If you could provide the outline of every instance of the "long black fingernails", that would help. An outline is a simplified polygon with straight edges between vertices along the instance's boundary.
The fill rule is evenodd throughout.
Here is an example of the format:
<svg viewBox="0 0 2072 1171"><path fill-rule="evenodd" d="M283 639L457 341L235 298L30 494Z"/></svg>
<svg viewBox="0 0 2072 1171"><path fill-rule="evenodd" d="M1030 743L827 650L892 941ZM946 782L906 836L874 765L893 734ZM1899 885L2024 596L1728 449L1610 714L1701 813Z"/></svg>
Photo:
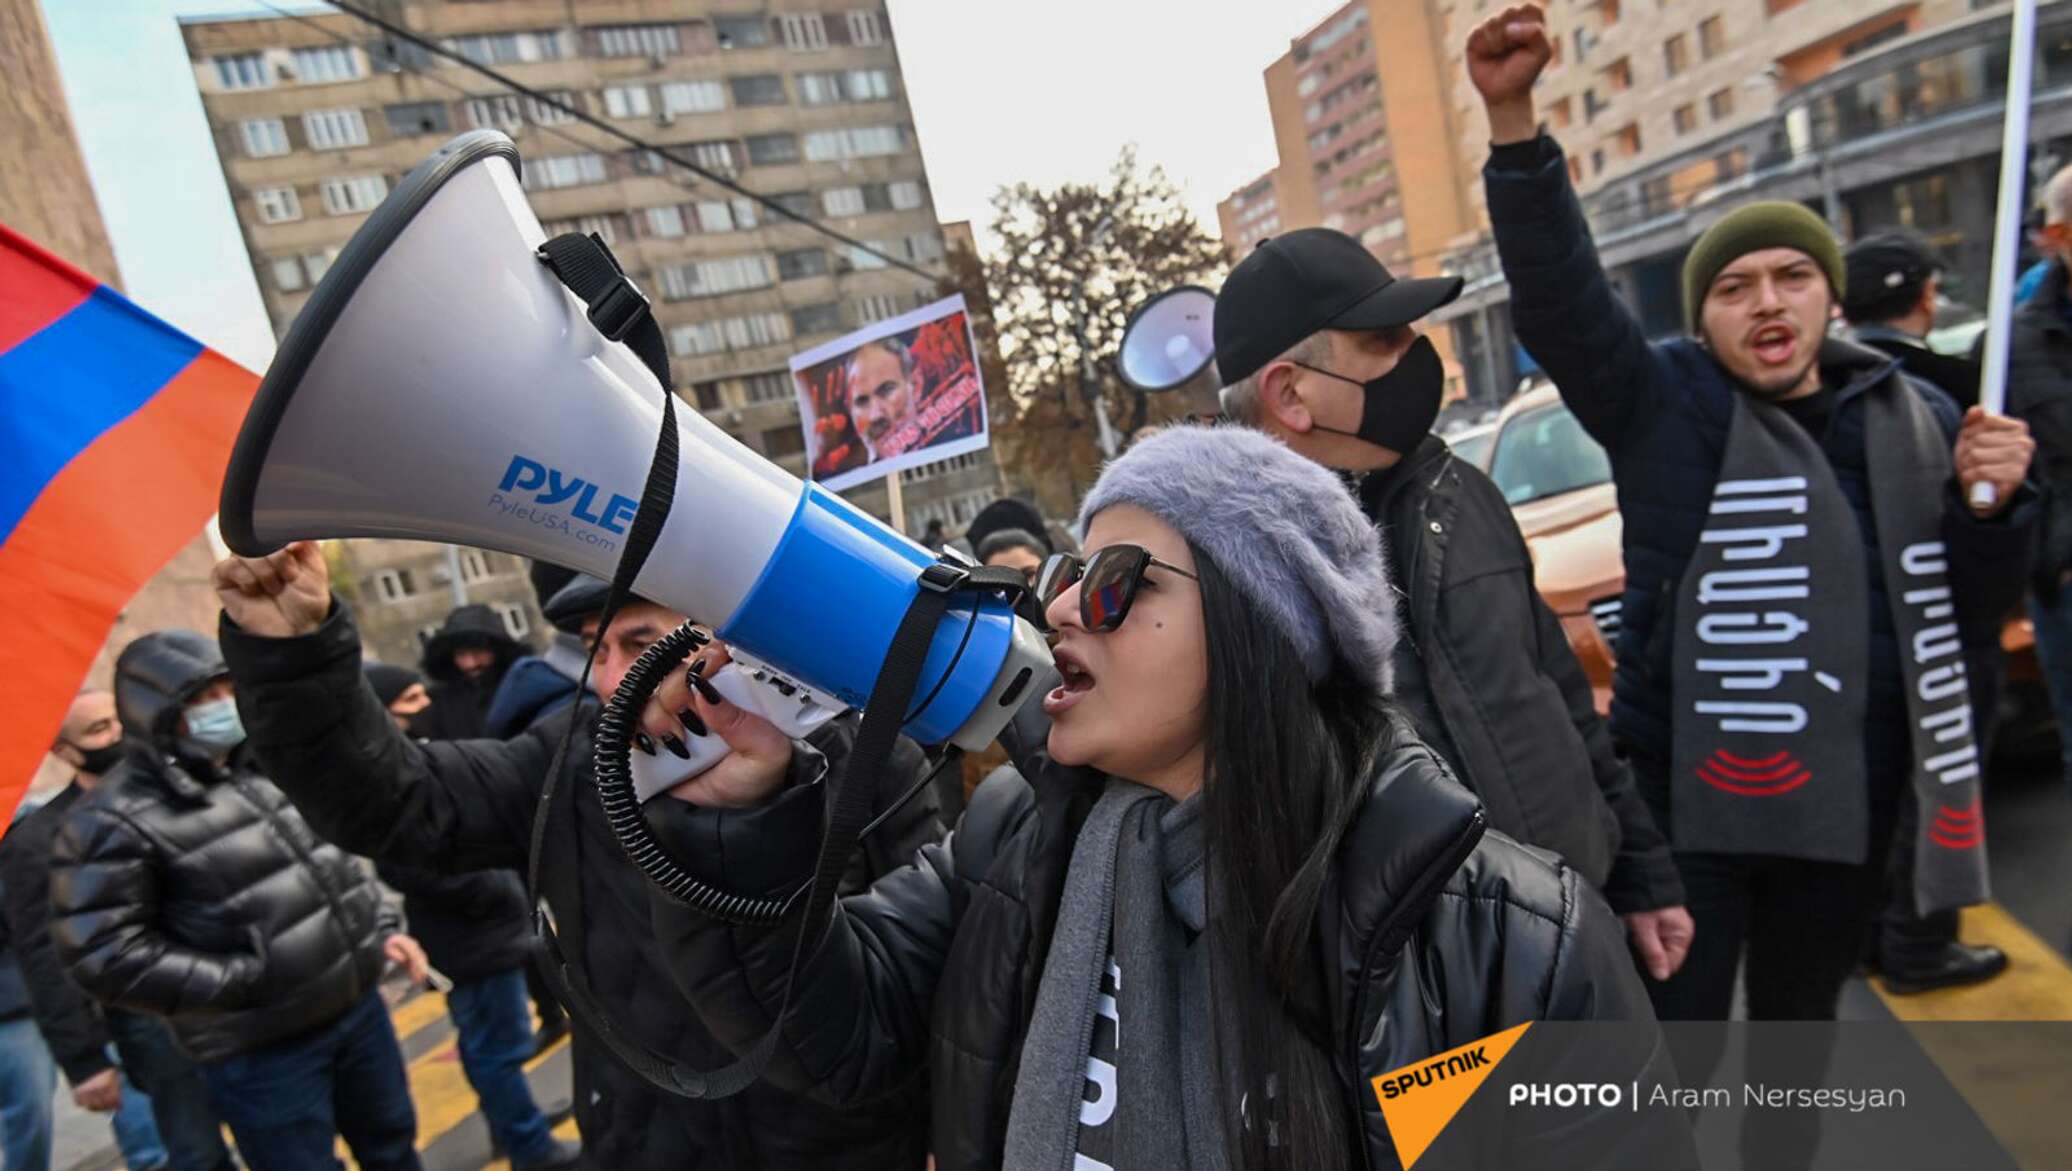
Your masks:
<svg viewBox="0 0 2072 1171"><path fill-rule="evenodd" d="M689 708L685 708L677 713L678 718L688 732L695 736L704 737L709 735L708 727L695 711Z"/></svg>
<svg viewBox="0 0 2072 1171"><path fill-rule="evenodd" d="M651 756L655 755L655 748L653 740L644 733L635 733L634 743L637 748L644 753Z"/></svg>
<svg viewBox="0 0 2072 1171"><path fill-rule="evenodd" d="M681 739L672 735L662 737L661 742L671 753L681 759L688 759L690 754L686 745Z"/></svg>
<svg viewBox="0 0 2072 1171"><path fill-rule="evenodd" d="M688 674L693 677L697 677L702 676L707 664L708 660L701 657L693 662L688 670Z"/></svg>
<svg viewBox="0 0 2072 1171"><path fill-rule="evenodd" d="M716 705L724 702L724 697L711 682L700 675L693 675L689 679L700 695L708 702Z"/></svg>

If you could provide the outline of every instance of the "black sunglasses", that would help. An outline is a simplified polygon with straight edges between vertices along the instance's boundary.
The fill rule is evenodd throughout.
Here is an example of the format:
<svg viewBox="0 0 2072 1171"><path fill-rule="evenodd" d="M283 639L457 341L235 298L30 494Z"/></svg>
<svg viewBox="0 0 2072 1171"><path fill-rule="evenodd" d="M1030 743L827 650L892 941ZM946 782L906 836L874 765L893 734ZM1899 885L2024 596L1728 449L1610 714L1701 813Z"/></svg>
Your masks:
<svg viewBox="0 0 2072 1171"><path fill-rule="evenodd" d="M1035 586L1035 600L1039 616L1046 615L1051 603L1076 583L1081 585L1079 603L1082 626L1090 632L1105 633L1117 629L1127 615L1149 568L1155 567L1198 582L1197 575L1156 559L1146 549L1132 545L1108 546L1086 561L1072 554L1054 554L1045 561ZM1051 629L1046 619L1037 624L1048 633Z"/></svg>

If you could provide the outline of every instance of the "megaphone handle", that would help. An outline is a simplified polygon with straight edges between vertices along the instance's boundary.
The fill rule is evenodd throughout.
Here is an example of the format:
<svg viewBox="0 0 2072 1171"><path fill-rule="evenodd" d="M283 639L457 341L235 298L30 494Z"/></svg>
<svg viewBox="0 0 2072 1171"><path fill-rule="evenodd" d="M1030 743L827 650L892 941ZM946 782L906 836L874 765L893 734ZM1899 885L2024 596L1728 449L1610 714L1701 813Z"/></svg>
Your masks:
<svg viewBox="0 0 2072 1171"><path fill-rule="evenodd" d="M1996 487L1991 482L1981 481L1973 484L1969 491L1969 504L1975 509L1981 510L1993 507L1997 502L1998 497Z"/></svg>

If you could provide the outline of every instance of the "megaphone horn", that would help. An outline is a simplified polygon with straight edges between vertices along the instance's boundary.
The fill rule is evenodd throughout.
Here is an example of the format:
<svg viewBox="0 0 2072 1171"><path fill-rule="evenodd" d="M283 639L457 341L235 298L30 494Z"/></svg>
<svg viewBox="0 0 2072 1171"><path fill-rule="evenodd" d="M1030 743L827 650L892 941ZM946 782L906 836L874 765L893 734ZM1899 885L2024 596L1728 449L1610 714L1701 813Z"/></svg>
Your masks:
<svg viewBox="0 0 2072 1171"><path fill-rule="evenodd" d="M453 139L405 177L347 244L289 331L264 378L233 451L221 499L221 532L237 553L259 556L292 539L344 537L405 538L467 545L550 561L610 580L628 536L668 393L630 350L595 329L584 308L535 255L546 236L524 197L518 150L504 134L480 130ZM687 407L676 411L680 448L673 503L633 591L709 625L744 655L849 706L862 705L932 555L844 500L777 467ZM934 635L905 731L919 741L977 748L991 742L1050 658L1041 638L1001 598L959 594Z"/></svg>

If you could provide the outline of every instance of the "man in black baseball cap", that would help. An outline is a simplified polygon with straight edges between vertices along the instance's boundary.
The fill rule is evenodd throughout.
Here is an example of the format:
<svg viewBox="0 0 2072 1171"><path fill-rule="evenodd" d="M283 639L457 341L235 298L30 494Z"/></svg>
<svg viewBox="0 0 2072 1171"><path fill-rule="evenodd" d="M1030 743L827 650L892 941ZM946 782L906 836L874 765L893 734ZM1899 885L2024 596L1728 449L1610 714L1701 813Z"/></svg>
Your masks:
<svg viewBox="0 0 2072 1171"><path fill-rule="evenodd" d="M1395 648L1396 695L1427 742L1483 800L1492 826L1526 843L1557 851L1602 892L1625 920L1642 964L1660 980L1680 966L1693 934L1669 848L1596 712L1592 691L1557 619L1534 591L1531 559L1505 498L1487 476L1430 433L1445 388L1442 362L1417 322L1460 295L1461 278L1398 278L1352 237L1330 229L1304 229L1267 240L1235 267L1218 297L1212 329L1226 417L1276 436L1301 455L1346 474L1368 516L1383 528L1394 578L1404 598L1375 598L1376 606L1398 606L1411 634Z"/></svg>
<svg viewBox="0 0 2072 1171"><path fill-rule="evenodd" d="M1896 229L1865 236L1845 252L1846 289L1841 308L1857 340L1898 359L1907 374L1934 384L1966 407L1978 403L1980 364L1965 357L1940 354L1927 346L1926 337L1933 327L1941 291L1942 264L1927 241L1911 231Z"/></svg>

